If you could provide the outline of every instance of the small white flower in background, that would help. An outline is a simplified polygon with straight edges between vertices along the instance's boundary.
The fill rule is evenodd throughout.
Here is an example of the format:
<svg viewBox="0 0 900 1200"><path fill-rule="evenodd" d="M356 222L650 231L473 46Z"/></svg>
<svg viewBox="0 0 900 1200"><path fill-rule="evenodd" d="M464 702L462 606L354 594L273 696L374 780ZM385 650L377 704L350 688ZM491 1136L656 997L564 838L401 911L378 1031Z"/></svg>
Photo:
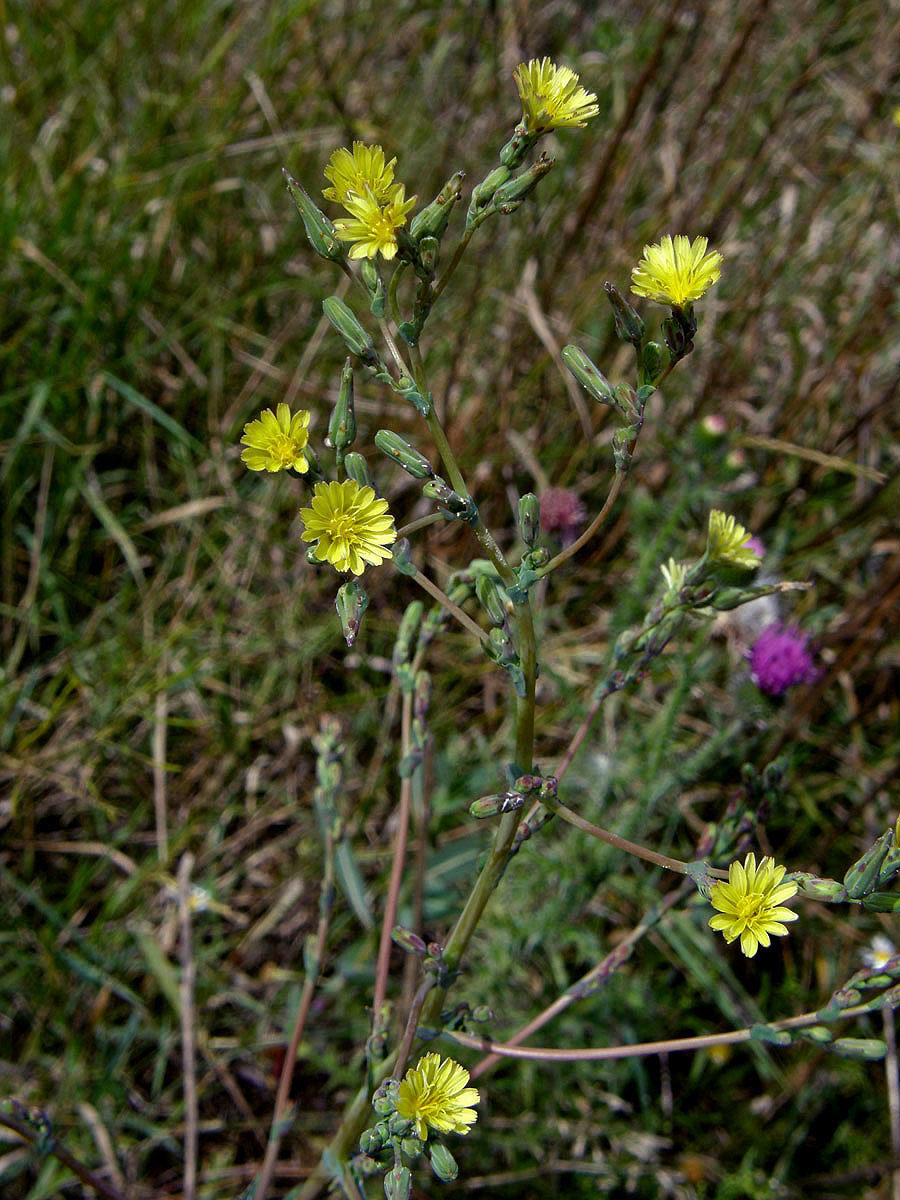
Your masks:
<svg viewBox="0 0 900 1200"><path fill-rule="evenodd" d="M897 950L893 943L884 934L876 934L872 939L868 949L864 950L861 956L865 964L869 967L875 969L882 967L897 954Z"/></svg>

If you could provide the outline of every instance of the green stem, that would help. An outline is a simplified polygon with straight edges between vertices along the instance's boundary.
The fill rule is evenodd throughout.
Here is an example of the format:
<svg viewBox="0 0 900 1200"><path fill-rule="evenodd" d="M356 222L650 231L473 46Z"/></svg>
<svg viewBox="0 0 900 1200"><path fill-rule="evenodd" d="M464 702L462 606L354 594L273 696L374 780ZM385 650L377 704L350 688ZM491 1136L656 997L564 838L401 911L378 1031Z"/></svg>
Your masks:
<svg viewBox="0 0 900 1200"><path fill-rule="evenodd" d="M443 607L488 650L490 646L489 638L479 626L435 584L416 568L411 576L420 587Z"/></svg>
<svg viewBox="0 0 900 1200"><path fill-rule="evenodd" d="M446 270L434 287L434 299L440 296L456 269L475 231L471 230L463 235Z"/></svg>

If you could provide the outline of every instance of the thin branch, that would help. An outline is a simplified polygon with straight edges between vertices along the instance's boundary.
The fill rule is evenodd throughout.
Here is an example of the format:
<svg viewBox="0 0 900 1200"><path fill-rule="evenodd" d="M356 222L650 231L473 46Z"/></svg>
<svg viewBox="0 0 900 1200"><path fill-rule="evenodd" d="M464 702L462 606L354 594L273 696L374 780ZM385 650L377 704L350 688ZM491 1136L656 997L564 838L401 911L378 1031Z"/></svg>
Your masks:
<svg viewBox="0 0 900 1200"><path fill-rule="evenodd" d="M180 985L182 1058L184 1085L185 1122L183 1200L195 1200L196 1192L198 1148L198 1099L197 1090L194 997L195 967L192 946L191 919L191 874L194 862L192 854L186 852L180 860L178 874L178 904L180 931L181 980Z"/></svg>
<svg viewBox="0 0 900 1200"><path fill-rule="evenodd" d="M54 1137L45 1153L50 1154L70 1170L84 1184L106 1200L129 1200L126 1196L110 1184L100 1178L88 1168ZM0 1111L0 1124L16 1133L31 1144L38 1144L41 1140L41 1134L27 1123Z"/></svg>

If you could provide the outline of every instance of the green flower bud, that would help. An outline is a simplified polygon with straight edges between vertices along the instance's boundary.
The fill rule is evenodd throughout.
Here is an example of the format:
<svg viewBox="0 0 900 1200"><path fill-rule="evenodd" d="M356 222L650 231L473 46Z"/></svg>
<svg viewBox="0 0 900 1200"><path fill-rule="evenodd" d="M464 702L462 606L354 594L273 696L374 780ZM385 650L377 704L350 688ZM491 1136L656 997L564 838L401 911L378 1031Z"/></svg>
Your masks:
<svg viewBox="0 0 900 1200"><path fill-rule="evenodd" d="M360 263L360 276L370 296L370 310L376 318L384 317L386 292L384 282L373 260L364 257Z"/></svg>
<svg viewBox="0 0 900 1200"><path fill-rule="evenodd" d="M423 722L430 707L432 692L432 683L430 674L424 670L419 670L416 674L414 688L413 710L414 714L414 722Z"/></svg>
<svg viewBox="0 0 900 1200"><path fill-rule="evenodd" d="M814 899L828 903L840 903L846 900L847 896L846 889L836 881L801 872L795 872L789 877L798 883L799 894Z"/></svg>
<svg viewBox="0 0 900 1200"><path fill-rule="evenodd" d="M506 792L498 794L483 796L469 805L469 814L478 819L488 818L519 810L525 804L525 796L515 792Z"/></svg>
<svg viewBox="0 0 900 1200"><path fill-rule="evenodd" d="M389 1116L395 1112L398 1083L393 1080L387 1080L378 1087L373 1096L372 1105L376 1113L382 1116Z"/></svg>
<svg viewBox="0 0 900 1200"><path fill-rule="evenodd" d="M900 894L885 892L872 892L862 898L861 903L864 908L870 911L883 912L900 912Z"/></svg>
<svg viewBox="0 0 900 1200"><path fill-rule="evenodd" d="M411 403L422 416L427 419L431 415L432 404L430 395L422 395L417 389L413 380L406 376L402 376L397 382L395 389L404 399Z"/></svg>
<svg viewBox="0 0 900 1200"><path fill-rule="evenodd" d="M356 437L357 430L354 409L354 382L351 362L348 357L342 370L340 392L329 423L329 437L331 444L338 453L339 458L343 456L343 451L351 446Z"/></svg>
<svg viewBox="0 0 900 1200"><path fill-rule="evenodd" d="M840 1056L865 1061L879 1061L885 1058L886 1052L886 1046L882 1040L875 1038L859 1038L843 1037L835 1040L829 1048Z"/></svg>
<svg viewBox="0 0 900 1200"><path fill-rule="evenodd" d="M400 948L409 953L424 955L426 951L426 944L423 939L416 934L402 926L398 925L391 930L391 938Z"/></svg>
<svg viewBox="0 0 900 1200"><path fill-rule="evenodd" d="M390 1134L394 1137L402 1138L410 1134L415 1128L413 1121L406 1117L402 1117L399 1113L395 1112L390 1116L388 1123L388 1127Z"/></svg>
<svg viewBox="0 0 900 1200"><path fill-rule="evenodd" d="M643 384L655 384L659 378L665 364L663 348L656 342L650 341L642 348L641 379Z"/></svg>
<svg viewBox="0 0 900 1200"><path fill-rule="evenodd" d="M423 486L422 492L425 497L435 501L438 507L450 516L469 520L473 504L470 498L463 498L457 493L439 476L435 476Z"/></svg>
<svg viewBox="0 0 900 1200"><path fill-rule="evenodd" d="M362 487L370 487L377 492L374 479L364 457L357 452L350 452L345 455L343 464L345 473Z"/></svg>
<svg viewBox="0 0 900 1200"><path fill-rule="evenodd" d="M336 296L332 296L323 301L323 310L327 318L344 340L349 350L369 365L375 365L378 360L374 350L374 343L370 334L366 331L346 304Z"/></svg>
<svg viewBox="0 0 900 1200"><path fill-rule="evenodd" d="M497 188L492 199L491 209L507 215L516 210L540 181L554 166L555 160L542 154L531 166Z"/></svg>
<svg viewBox="0 0 900 1200"><path fill-rule="evenodd" d="M378 1128L374 1127L364 1131L360 1137L359 1145L362 1152L368 1155L374 1155L380 1152L383 1147L384 1143L382 1136L378 1133Z"/></svg>
<svg viewBox="0 0 900 1200"><path fill-rule="evenodd" d="M347 582L340 586L336 596L335 605L341 622L343 634L348 647L352 647L358 635L362 617L369 603L369 599L365 589L359 581L354 579Z"/></svg>
<svg viewBox="0 0 900 1200"><path fill-rule="evenodd" d="M636 349L640 347L645 331L645 323L628 301L624 299L613 285L607 282L604 287L614 312L616 333L619 338L634 345Z"/></svg>
<svg viewBox="0 0 900 1200"><path fill-rule="evenodd" d="M386 455L414 478L421 479L427 479L433 477L435 473L429 461L408 442L397 434L390 430L378 430L374 436L375 445Z"/></svg>
<svg viewBox="0 0 900 1200"><path fill-rule="evenodd" d="M820 1044L827 1044L833 1041L833 1034L826 1026L818 1025L813 1026L801 1031L801 1037L812 1042Z"/></svg>
<svg viewBox="0 0 900 1200"><path fill-rule="evenodd" d="M475 591L477 597L492 623L496 626L503 626L508 615L504 596L498 584L492 577L480 573L476 579Z"/></svg>
<svg viewBox="0 0 900 1200"><path fill-rule="evenodd" d="M461 187L466 174L462 171L457 171L448 179L432 202L414 216L410 222L409 233L414 240L426 237L441 239L446 231L452 209L460 197Z"/></svg>
<svg viewBox="0 0 900 1200"><path fill-rule="evenodd" d="M538 498L531 492L525 494L520 498L518 506L518 519L520 536L527 546L531 546L539 539L541 531L540 526L540 507Z"/></svg>
<svg viewBox="0 0 900 1200"><path fill-rule="evenodd" d="M325 259L339 263L344 257L344 251L333 224L324 213L320 211L299 183L291 177L287 171L283 170L287 188L297 207L303 221L307 236L315 252Z"/></svg>
<svg viewBox="0 0 900 1200"><path fill-rule="evenodd" d="M456 1179L458 1175L458 1165L448 1149L440 1143L432 1143L430 1147L430 1165L436 1177L443 1182L450 1182Z"/></svg>
<svg viewBox="0 0 900 1200"><path fill-rule="evenodd" d="M410 1136L401 1139L400 1146L402 1153L409 1158L413 1159L419 1156L424 1148L423 1143L417 1136Z"/></svg>
<svg viewBox="0 0 900 1200"><path fill-rule="evenodd" d="M877 840L864 856L851 866L845 874L843 882L850 899L859 899L875 890L884 861L893 845L894 832L891 828Z"/></svg>
<svg viewBox="0 0 900 1200"><path fill-rule="evenodd" d="M499 628L492 628L489 633L489 639L491 650L496 661L502 665L515 662L518 658L511 638L505 631Z"/></svg>
<svg viewBox="0 0 900 1200"><path fill-rule="evenodd" d="M424 612L424 604L419 600L414 600L407 607L401 620L393 652L393 664L395 668L408 661L412 655L414 643L418 634Z"/></svg>
<svg viewBox="0 0 900 1200"><path fill-rule="evenodd" d="M561 352L561 356L566 366L576 379L597 402L618 408L619 406L612 386L583 350L574 345L566 345Z"/></svg>
<svg viewBox="0 0 900 1200"><path fill-rule="evenodd" d="M502 165L490 172L482 182L473 189L467 219L466 227L467 231L474 226L473 221L491 202L498 188L509 180L511 173L509 167Z"/></svg>
<svg viewBox="0 0 900 1200"><path fill-rule="evenodd" d="M411 1174L409 1169L398 1164L385 1174L384 1181L384 1188L386 1200L409 1200L411 1189Z"/></svg>
<svg viewBox="0 0 900 1200"><path fill-rule="evenodd" d="M401 574L409 576L415 576L417 569L411 559L411 547L408 538L399 538L392 548L392 560L395 567Z"/></svg>
<svg viewBox="0 0 900 1200"><path fill-rule="evenodd" d="M536 143L540 135L530 133L524 123L520 123L516 127L511 138L501 150L499 157L502 164L510 169L514 169L522 163L529 152Z"/></svg>

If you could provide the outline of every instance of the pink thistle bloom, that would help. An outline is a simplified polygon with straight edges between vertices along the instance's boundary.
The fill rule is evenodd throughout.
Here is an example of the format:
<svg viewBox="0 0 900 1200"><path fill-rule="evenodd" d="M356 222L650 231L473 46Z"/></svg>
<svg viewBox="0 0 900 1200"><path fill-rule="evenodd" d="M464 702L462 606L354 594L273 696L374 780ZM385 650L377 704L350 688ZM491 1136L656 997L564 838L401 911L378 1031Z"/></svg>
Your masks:
<svg viewBox="0 0 900 1200"><path fill-rule="evenodd" d="M808 636L796 627L776 624L767 627L761 632L748 653L751 679L761 690L772 696L780 696L791 687L815 682L820 676L808 647Z"/></svg>
<svg viewBox="0 0 900 1200"><path fill-rule="evenodd" d="M549 488L540 495L540 519L542 529L545 533L558 536L564 545L569 545L577 537L586 514L582 501L573 490L562 488Z"/></svg>

